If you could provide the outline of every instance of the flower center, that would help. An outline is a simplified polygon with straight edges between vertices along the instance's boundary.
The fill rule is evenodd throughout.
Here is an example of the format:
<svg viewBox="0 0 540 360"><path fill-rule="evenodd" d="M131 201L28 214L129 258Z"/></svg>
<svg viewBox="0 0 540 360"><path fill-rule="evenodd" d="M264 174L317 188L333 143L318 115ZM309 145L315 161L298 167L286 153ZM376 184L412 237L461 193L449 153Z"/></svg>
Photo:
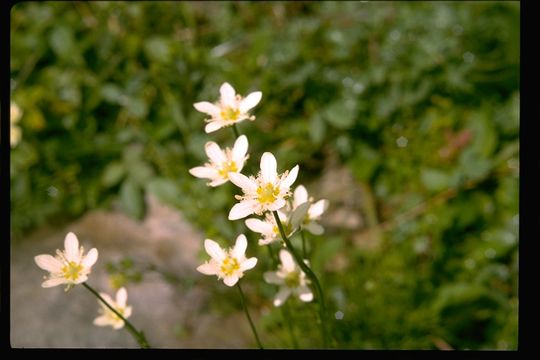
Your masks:
<svg viewBox="0 0 540 360"><path fill-rule="evenodd" d="M63 275L66 279L74 281L79 277L81 271L83 270L83 266L79 264L77 264L72 261L69 262L69 263L62 268Z"/></svg>
<svg viewBox="0 0 540 360"><path fill-rule="evenodd" d="M227 276L231 276L232 274L240 269L240 267L239 263L237 259L233 257L228 257L223 260L223 261L220 267L221 272Z"/></svg>
<svg viewBox="0 0 540 360"><path fill-rule="evenodd" d="M284 280L285 285L289 288L297 288L300 284L300 273L297 271L293 271L289 273L288 273Z"/></svg>
<svg viewBox="0 0 540 360"><path fill-rule="evenodd" d="M257 189L258 201L261 203L271 203L275 201L280 192L279 188L277 187L275 188L272 183L268 183L263 186L259 186Z"/></svg>
<svg viewBox="0 0 540 360"><path fill-rule="evenodd" d="M225 108L221 110L220 114L223 119L225 120L236 121L238 118L240 114L240 110L229 107L225 107Z"/></svg>
<svg viewBox="0 0 540 360"><path fill-rule="evenodd" d="M237 172L238 170L238 168L235 162L236 161L229 160L231 161L228 161L221 163L221 167L218 171L219 175L224 178L228 178L228 173L231 172Z"/></svg>

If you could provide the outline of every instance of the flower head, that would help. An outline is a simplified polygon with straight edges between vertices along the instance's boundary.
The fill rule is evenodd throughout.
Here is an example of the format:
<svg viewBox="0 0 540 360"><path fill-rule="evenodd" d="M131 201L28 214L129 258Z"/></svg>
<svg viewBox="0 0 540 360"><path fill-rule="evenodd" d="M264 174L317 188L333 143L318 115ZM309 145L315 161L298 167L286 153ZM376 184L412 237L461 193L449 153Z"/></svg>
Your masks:
<svg viewBox="0 0 540 360"><path fill-rule="evenodd" d="M273 302L276 307L281 306L291 294L296 294L303 302L310 302L313 298L313 294L308 285L309 281L304 273L295 262L291 254L286 249L281 249L279 255L281 262L276 272L265 272L263 276L267 283L279 285L280 289L276 295Z"/></svg>
<svg viewBox="0 0 540 360"><path fill-rule="evenodd" d="M260 162L261 171L256 178L252 176L248 177L239 173L230 173L229 178L231 182L242 189L244 196L235 196L240 202L234 205L231 209L228 216L229 220L235 220L243 218L254 213L261 216L265 211L275 211L280 209L286 205L286 198L290 196L290 187L297 177L299 168L298 165L280 175L277 174L277 163L273 154L269 152L265 152L262 156Z"/></svg>
<svg viewBox="0 0 540 360"><path fill-rule="evenodd" d="M300 224L300 226L315 235L320 235L324 232L324 228L317 222L328 207L329 203L328 200L324 199L314 202L313 198L308 196L308 193L306 189L303 185L298 185L294 191L292 205L292 219Z"/></svg>
<svg viewBox="0 0 540 360"><path fill-rule="evenodd" d="M128 297L126 289L123 287L117 291L115 302L107 293L100 293L101 297L118 312L126 319L131 315L132 311L132 307L127 305L127 297ZM124 321L104 304L99 300L98 301L101 306L99 310L100 316L93 320L94 325L99 326L111 326L115 329L121 329L124 325Z"/></svg>
<svg viewBox="0 0 540 360"><path fill-rule="evenodd" d="M74 285L82 283L87 280L92 268L98 257L98 252L96 248L91 249L85 257L84 252L84 248L79 246L79 241L74 233L70 232L66 235L64 243L65 249L64 251L57 250L54 257L47 254L39 255L35 256L34 260L39 267L49 272L49 277L42 283L42 287L47 288L63 284L67 284L66 291Z"/></svg>
<svg viewBox="0 0 540 360"><path fill-rule="evenodd" d="M225 82L220 86L220 100L214 104L206 101L194 103L195 109L199 111L210 115L210 118L205 120L207 124L205 128L205 133L210 133L220 129L220 128L229 126L247 119L250 120L255 120L255 116L249 114L248 111L254 107L260 102L262 95L260 91L253 92L244 98L236 93L235 90L229 83Z"/></svg>
<svg viewBox="0 0 540 360"><path fill-rule="evenodd" d="M10 105L10 143L11 147L15 147L19 142L22 136L21 128L17 125L21 116L22 116L22 111L17 104L12 102Z"/></svg>
<svg viewBox="0 0 540 360"><path fill-rule="evenodd" d="M214 142L207 142L205 145L205 151L210 161L203 166L195 167L189 170L192 175L199 178L207 178L211 180L208 184L210 186L215 187L225 183L229 180L228 174L232 172L241 172L245 162L249 156L246 155L248 147L248 141L246 135L242 135L237 138L232 149L228 148L228 147L223 150Z"/></svg>
<svg viewBox="0 0 540 360"><path fill-rule="evenodd" d="M205 251L211 256L211 259L198 267L197 270L206 275L217 275L218 279L222 279L226 285L231 287L235 285L239 279L243 276L244 271L251 269L257 264L257 258L253 257L249 258L244 257L247 246L247 240L244 234L240 234L237 238L234 247L226 250L221 248L218 243L208 238L204 242Z"/></svg>

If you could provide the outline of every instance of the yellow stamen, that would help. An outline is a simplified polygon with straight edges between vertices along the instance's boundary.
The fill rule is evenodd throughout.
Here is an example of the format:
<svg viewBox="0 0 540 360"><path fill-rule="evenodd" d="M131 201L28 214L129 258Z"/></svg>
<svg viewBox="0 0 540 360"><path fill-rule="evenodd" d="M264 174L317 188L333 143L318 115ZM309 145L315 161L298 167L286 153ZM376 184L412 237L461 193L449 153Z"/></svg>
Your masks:
<svg viewBox="0 0 540 360"><path fill-rule="evenodd" d="M225 107L227 108L222 109L220 113L221 117L225 120L236 121L240 115L240 111L239 109L235 109L230 107Z"/></svg>
<svg viewBox="0 0 540 360"><path fill-rule="evenodd" d="M223 260L223 261L220 267L221 272L227 276L231 276L232 274L240 269L240 266L237 259L233 257L228 257Z"/></svg>
<svg viewBox="0 0 540 360"><path fill-rule="evenodd" d="M224 178L228 178L228 173L231 172L237 172L238 170L238 168L235 162L235 161L230 160L232 161L223 162L221 165L221 167L218 171L219 175Z"/></svg>
<svg viewBox="0 0 540 360"><path fill-rule="evenodd" d="M288 273L284 280L286 286L290 288L297 288L300 284L300 273L297 271L293 271L289 273Z"/></svg>
<svg viewBox="0 0 540 360"><path fill-rule="evenodd" d="M71 261L61 269L64 277L65 278L73 281L77 280L80 275L80 273L83 269L83 265L77 264L72 261Z"/></svg>
<svg viewBox="0 0 540 360"><path fill-rule="evenodd" d="M274 188L273 184L269 183L267 183L264 187L260 186L257 188L258 200L261 203L271 203L275 201L280 192L279 188Z"/></svg>

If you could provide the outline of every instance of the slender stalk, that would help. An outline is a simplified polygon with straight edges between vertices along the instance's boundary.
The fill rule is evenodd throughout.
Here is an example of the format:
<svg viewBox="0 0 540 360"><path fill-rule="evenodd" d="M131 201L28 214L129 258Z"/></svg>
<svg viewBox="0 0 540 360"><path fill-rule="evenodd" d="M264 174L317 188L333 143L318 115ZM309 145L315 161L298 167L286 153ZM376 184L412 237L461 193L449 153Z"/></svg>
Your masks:
<svg viewBox="0 0 540 360"><path fill-rule="evenodd" d="M105 300L103 298L100 294L85 282L81 284L87 289L94 295L104 304L115 314L125 322L126 328L132 335L142 348L151 348L142 331L139 331L113 307Z"/></svg>
<svg viewBox="0 0 540 360"><path fill-rule="evenodd" d="M232 128L236 138L238 138L240 135L236 125L236 124L235 122L232 126Z"/></svg>
<svg viewBox="0 0 540 360"><path fill-rule="evenodd" d="M246 314L247 317L253 333L256 339L258 345L260 349L264 349L259 338L256 330L252 320L248 311L245 299L244 294L240 285L240 281L237 282L237 287L239 291L241 298L242 305Z"/></svg>
<svg viewBox="0 0 540 360"><path fill-rule="evenodd" d="M301 237L302 241L302 246L303 258L308 258L307 256L306 245L306 241L305 236L303 230L300 230Z"/></svg>
<svg viewBox="0 0 540 360"><path fill-rule="evenodd" d="M323 292L318 279L315 274L303 260L303 259L293 247L290 241L287 237L284 230L283 226L279 218L277 211L272 211L280 232L282 238L285 242L287 247L290 251L295 259L295 260L302 270L310 279L316 290L319 300L319 313L321 329L324 347L328 347L328 337L325 318L326 316L326 312Z"/></svg>

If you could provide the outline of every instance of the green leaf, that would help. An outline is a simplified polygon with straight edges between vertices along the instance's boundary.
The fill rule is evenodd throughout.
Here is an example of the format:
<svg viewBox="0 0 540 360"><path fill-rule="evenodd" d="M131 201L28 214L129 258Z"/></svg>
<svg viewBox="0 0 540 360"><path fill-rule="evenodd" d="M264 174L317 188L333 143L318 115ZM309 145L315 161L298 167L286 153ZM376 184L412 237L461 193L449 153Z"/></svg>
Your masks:
<svg viewBox="0 0 540 360"><path fill-rule="evenodd" d="M153 195L159 200L164 203L170 204L175 206L179 204L179 200L181 196L181 193L177 186L175 182L169 179L161 177L151 179L146 188L149 193Z"/></svg>
<svg viewBox="0 0 540 360"><path fill-rule="evenodd" d="M120 204L123 211L134 219L141 220L145 212L145 205L143 193L143 189L137 184L131 180L127 180L122 183L120 190Z"/></svg>
<svg viewBox="0 0 540 360"><path fill-rule="evenodd" d="M49 42L54 52L60 57L66 57L70 54L74 52L74 44L75 44L72 31L70 27L64 26L56 26L52 31L50 35Z"/></svg>
<svg viewBox="0 0 540 360"><path fill-rule="evenodd" d="M439 191L443 190L448 187L450 182L450 178L443 170L429 168L425 168L421 170L420 178L423 184L428 190L433 191Z"/></svg>
<svg viewBox="0 0 540 360"><path fill-rule="evenodd" d="M107 187L111 187L117 184L122 179L126 172L123 162L115 161L108 164L103 173L101 180L102 184Z"/></svg>
<svg viewBox="0 0 540 360"><path fill-rule="evenodd" d="M351 100L337 100L332 103L324 109L323 116L328 123L336 128L341 129L347 129L351 128L354 124L356 116L356 108L355 103Z"/></svg>

